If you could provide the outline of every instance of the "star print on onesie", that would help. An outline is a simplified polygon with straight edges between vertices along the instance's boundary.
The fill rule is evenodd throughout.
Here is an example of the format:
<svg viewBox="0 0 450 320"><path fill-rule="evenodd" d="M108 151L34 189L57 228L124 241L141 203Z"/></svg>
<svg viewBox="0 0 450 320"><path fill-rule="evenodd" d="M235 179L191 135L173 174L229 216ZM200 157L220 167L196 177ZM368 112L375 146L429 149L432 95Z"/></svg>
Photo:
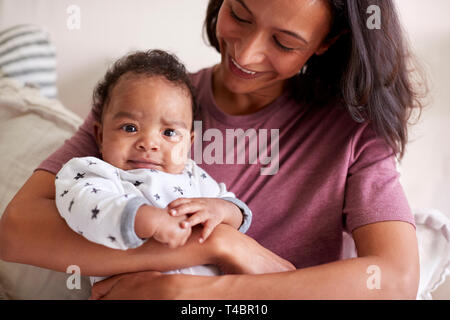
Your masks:
<svg viewBox="0 0 450 320"><path fill-rule="evenodd" d="M59 212L71 229L77 232L90 241L112 248L125 250L142 245L148 239L142 239L137 236L134 230L134 221L137 210L143 205L149 205L165 209L170 202L181 197L188 198L220 198L233 203L239 207L243 213L243 223L239 230L244 233L249 227L251 220L251 210L231 192L227 191L225 185L214 180L202 169L189 159L183 171L178 174L172 174L152 169L121 170L100 159L92 157L84 158L74 158L67 162L58 173L58 178L55 182L55 189L57 195L70 193L70 197L65 196L57 197L56 204Z"/></svg>

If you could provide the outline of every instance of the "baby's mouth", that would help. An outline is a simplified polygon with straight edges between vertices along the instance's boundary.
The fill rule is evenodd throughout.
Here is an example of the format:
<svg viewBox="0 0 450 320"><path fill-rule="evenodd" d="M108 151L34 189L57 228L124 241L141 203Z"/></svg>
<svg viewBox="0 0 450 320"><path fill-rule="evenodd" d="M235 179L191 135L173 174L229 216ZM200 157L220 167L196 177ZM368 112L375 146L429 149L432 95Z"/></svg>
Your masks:
<svg viewBox="0 0 450 320"><path fill-rule="evenodd" d="M151 169L162 170L162 165L161 163L149 160L141 159L131 159L126 162L134 169Z"/></svg>

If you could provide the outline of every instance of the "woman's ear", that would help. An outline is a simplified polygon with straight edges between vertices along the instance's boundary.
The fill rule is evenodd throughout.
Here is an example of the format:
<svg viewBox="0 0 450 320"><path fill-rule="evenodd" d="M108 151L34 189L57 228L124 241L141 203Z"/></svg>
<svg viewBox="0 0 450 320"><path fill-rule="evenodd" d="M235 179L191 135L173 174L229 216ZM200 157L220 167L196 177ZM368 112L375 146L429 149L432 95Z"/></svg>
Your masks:
<svg viewBox="0 0 450 320"><path fill-rule="evenodd" d="M94 124L94 133L95 137L100 153L102 152L103 133L103 128L101 123L97 121L95 121Z"/></svg>
<svg viewBox="0 0 450 320"><path fill-rule="evenodd" d="M321 55L325 53L340 37L348 33L350 33L350 30L343 30L337 35L331 38L327 39L324 40L320 47L316 50L315 54L317 55Z"/></svg>
<svg viewBox="0 0 450 320"><path fill-rule="evenodd" d="M324 41L320 47L319 47L315 53L317 55L321 55L325 53L339 38L341 36L339 35Z"/></svg>

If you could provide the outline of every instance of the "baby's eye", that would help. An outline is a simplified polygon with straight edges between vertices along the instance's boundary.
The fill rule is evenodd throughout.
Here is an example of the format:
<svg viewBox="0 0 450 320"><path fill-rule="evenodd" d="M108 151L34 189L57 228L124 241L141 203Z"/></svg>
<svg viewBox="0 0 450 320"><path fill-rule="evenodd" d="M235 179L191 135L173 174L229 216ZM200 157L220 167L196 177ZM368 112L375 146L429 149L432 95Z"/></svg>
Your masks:
<svg viewBox="0 0 450 320"><path fill-rule="evenodd" d="M167 129L165 130L164 130L163 134L166 136L170 137L174 137L179 134L175 131L177 130L171 129Z"/></svg>
<svg viewBox="0 0 450 320"><path fill-rule="evenodd" d="M122 125L121 129L127 132L134 133L132 132L137 132L137 129L135 125L129 124L127 124L123 126Z"/></svg>

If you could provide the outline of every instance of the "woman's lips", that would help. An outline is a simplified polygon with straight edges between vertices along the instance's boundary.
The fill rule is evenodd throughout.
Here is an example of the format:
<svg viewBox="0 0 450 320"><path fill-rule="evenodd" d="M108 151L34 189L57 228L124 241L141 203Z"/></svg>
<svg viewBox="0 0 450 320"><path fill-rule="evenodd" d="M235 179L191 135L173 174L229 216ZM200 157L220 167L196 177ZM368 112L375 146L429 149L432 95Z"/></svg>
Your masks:
<svg viewBox="0 0 450 320"><path fill-rule="evenodd" d="M248 79L253 79L257 78L263 74L262 72L257 72L250 70L244 68L237 63L232 57L228 55L228 65L231 72L235 75L240 78L250 80Z"/></svg>

